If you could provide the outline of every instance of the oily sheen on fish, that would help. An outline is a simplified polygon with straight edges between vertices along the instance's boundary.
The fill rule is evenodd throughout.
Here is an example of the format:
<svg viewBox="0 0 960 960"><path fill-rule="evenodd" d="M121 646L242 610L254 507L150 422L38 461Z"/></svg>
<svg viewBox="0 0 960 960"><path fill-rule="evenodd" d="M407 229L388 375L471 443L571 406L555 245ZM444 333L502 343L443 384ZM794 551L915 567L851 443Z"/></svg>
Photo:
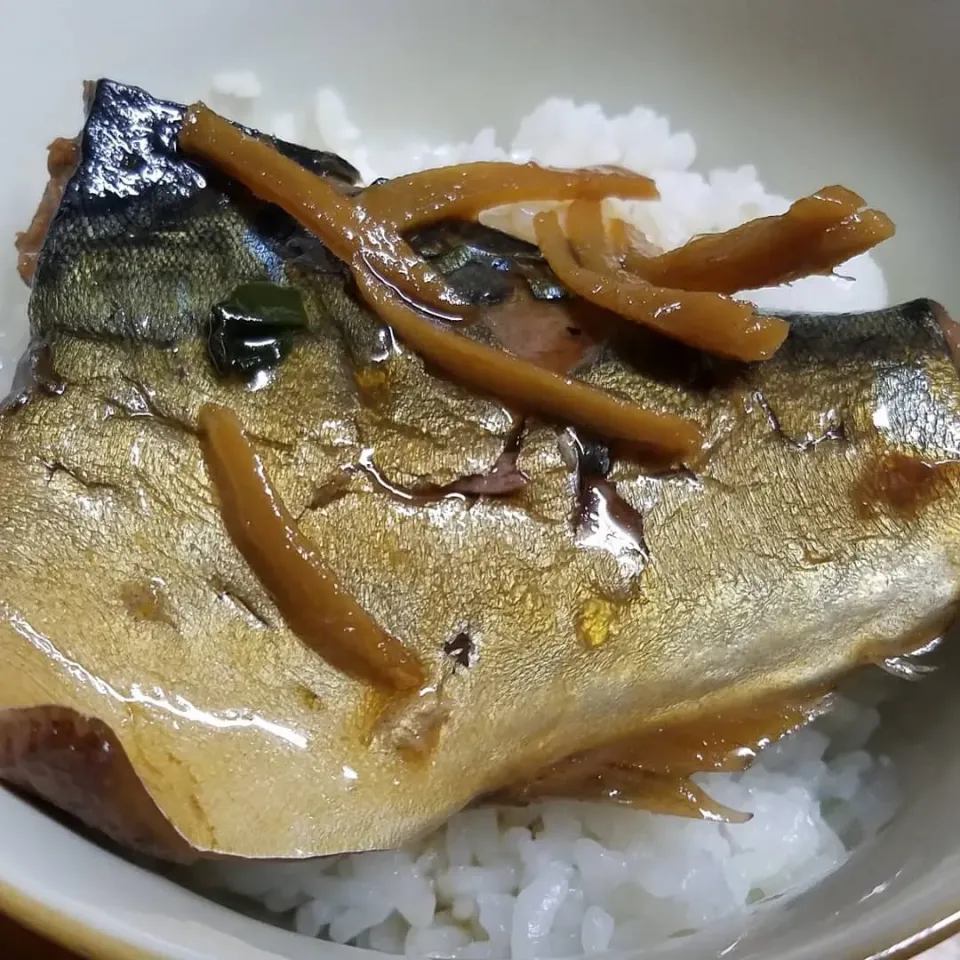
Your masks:
<svg viewBox="0 0 960 960"><path fill-rule="evenodd" d="M131 845L182 858L208 852L254 857L298 857L395 846L432 828L477 797L525 783L565 758L765 704L817 698L855 667L922 648L954 617L960 580L960 513L955 466L960 450L960 384L949 347L954 327L941 308L924 300L861 316L792 316L790 337L771 362L749 365L718 361L641 331L611 332L601 316L579 316L531 247L475 225L443 224L412 241L465 299L490 313L463 333L521 351L516 303L536 304L542 352L583 379L649 407L693 418L708 439L703 462L669 470L556 425L523 417L434 374L358 303L342 265L283 215L180 156L173 145L182 110L106 80L93 89L78 162L38 259L30 308L34 346L0 420L0 696L3 773ZM198 435L199 410L210 402L233 410L286 509L346 590L424 666L424 688L395 699L337 671L297 636L229 536ZM45 715L69 737L102 738L131 768L152 806L130 802L128 768L85 784L104 802L80 804L76 775L39 776L51 740ZM218 306L251 280L298 290L303 321L249 336ZM296 158L355 189L352 172L336 158L297 151Z"/></svg>

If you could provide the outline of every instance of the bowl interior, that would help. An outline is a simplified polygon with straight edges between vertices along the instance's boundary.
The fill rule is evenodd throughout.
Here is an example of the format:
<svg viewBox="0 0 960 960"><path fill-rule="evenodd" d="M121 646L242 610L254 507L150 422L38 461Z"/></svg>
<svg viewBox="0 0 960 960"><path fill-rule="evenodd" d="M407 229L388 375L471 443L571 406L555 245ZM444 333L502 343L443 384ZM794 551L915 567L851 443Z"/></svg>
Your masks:
<svg viewBox="0 0 960 960"><path fill-rule="evenodd" d="M467 137L486 124L511 133L520 117L549 94L600 102L609 113L645 103L670 116L676 129L692 129L700 148L698 169L754 163L769 188L790 197L836 181L849 184L893 216L899 233L880 253L894 299L931 295L960 313L960 275L953 264L960 239L960 99L954 95L953 40L960 28L960 8L932 0L846 0L701 3L609 0L601 6L569 0L489 0L482 4L359 0L349 5L321 0L171 0L161 7L132 6L119 0L47 0L10 6L0 41L0 76L4 84L0 238L27 224L44 182L44 147L56 135L72 135L81 121L80 81L105 75L146 87L159 96L184 100L206 95L213 72L252 65L264 83L267 107L305 106L314 88L325 83L341 90L369 139L389 144L417 135L440 140ZM886 731L908 798L893 824L816 889L689 938L673 940L646 955L685 958L722 950L727 958L867 956L960 910L960 756L949 733L960 720L948 649L943 670L895 704ZM319 957L356 951L301 939L212 904L91 844L12 795L0 792L6 855L0 859L0 899L41 923L50 907L62 914L62 934L75 942L121 941L162 957ZM25 341L25 290L15 276L12 246L0 262L0 357L4 381ZM99 954L126 953L101 942Z"/></svg>

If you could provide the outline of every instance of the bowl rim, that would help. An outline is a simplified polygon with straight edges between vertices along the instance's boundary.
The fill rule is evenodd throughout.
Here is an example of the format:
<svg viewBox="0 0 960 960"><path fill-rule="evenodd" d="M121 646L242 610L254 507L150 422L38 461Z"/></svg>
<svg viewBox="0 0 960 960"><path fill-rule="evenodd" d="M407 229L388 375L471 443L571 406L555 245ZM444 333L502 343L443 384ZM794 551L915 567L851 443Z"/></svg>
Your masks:
<svg viewBox="0 0 960 960"><path fill-rule="evenodd" d="M44 939L94 960L168 960L170 959L126 940L104 932L78 918L75 914L59 911L39 898L24 893L11 884L0 881L0 910L11 919Z"/></svg>
<svg viewBox="0 0 960 960"><path fill-rule="evenodd" d="M171 955L158 953L121 937L106 933L71 913L61 912L37 897L26 894L11 884L0 880L0 911L32 932L67 949L94 960L170 960ZM919 928L900 936L893 942L873 949L861 960L912 960L955 935L960 934L960 906L945 916L934 915Z"/></svg>

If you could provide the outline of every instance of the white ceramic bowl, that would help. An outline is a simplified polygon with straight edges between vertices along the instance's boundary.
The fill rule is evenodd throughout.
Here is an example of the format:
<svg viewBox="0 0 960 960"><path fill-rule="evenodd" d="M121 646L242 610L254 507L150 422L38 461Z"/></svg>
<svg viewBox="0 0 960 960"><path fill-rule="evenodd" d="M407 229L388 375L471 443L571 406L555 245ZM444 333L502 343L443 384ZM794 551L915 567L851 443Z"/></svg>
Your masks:
<svg viewBox="0 0 960 960"><path fill-rule="evenodd" d="M411 131L440 139L460 138L491 122L507 129L546 95L560 93L618 110L639 102L655 106L698 137L702 167L755 163L770 189L794 196L831 181L848 183L894 216L899 236L880 252L895 299L931 295L960 312L960 183L960 97L954 54L960 35L960 4L942 0L687 0L578 2L574 0L339 0L168 0L160 5L117 0L4 0L0 46L3 146L0 152L0 239L27 223L43 185L45 144L79 128L81 80L107 76L141 85L166 98L189 99L206 94L214 71L253 65L277 107L326 82L344 92L364 128L385 142ZM894 823L833 876L802 897L766 906L744 924L741 920L666 944L644 956L754 958L907 957L960 925L960 753L953 735L960 717L949 669L906 696L890 726L890 745L903 774L908 799ZM0 905L92 957L319 958L357 956L357 950L307 940L233 913L110 855L11 795L0 792ZM0 346L5 362L23 346L26 291L14 277L12 245L0 261L0 301L5 307Z"/></svg>

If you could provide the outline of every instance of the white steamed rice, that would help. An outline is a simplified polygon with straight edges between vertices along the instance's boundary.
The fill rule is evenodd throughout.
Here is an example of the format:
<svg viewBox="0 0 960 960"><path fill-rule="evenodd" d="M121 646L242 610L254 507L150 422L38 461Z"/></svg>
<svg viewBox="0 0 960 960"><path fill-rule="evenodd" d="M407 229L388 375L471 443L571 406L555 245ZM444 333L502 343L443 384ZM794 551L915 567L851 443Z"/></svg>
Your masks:
<svg viewBox="0 0 960 960"><path fill-rule="evenodd" d="M892 816L898 804L897 781L889 760L869 751L869 741L880 720L876 704L889 688L877 671L877 686L861 683L814 725L763 751L754 767L742 774L705 774L696 779L719 803L755 814L750 823L730 826L670 817L610 805L556 800L521 809L478 808L460 814L431 836L402 850L292 863L238 863L203 866L193 881L254 899L302 934L394 953L472 958L558 957L647 945L733 914L762 899L804 887L839 866L855 846L870 839ZM467 160L506 159L566 167L615 164L655 177L662 198L658 202L613 203L655 243L669 249L697 234L727 229L751 218L785 211L789 200L766 192L753 167L694 173L695 143L689 132L672 133L667 120L645 107L608 119L597 105L550 99L524 119L509 148L499 147L494 129L484 129L469 143L432 145L419 141L380 151L369 148L334 90L318 90L311 111L292 111L269 117L256 115L261 83L247 70L215 77L213 105L282 138L336 151L355 164L366 180ZM883 274L868 254L845 263L834 277L818 277L748 295L767 308L833 311L872 309L887 303ZM512 211L491 221L524 236L530 213Z"/></svg>

